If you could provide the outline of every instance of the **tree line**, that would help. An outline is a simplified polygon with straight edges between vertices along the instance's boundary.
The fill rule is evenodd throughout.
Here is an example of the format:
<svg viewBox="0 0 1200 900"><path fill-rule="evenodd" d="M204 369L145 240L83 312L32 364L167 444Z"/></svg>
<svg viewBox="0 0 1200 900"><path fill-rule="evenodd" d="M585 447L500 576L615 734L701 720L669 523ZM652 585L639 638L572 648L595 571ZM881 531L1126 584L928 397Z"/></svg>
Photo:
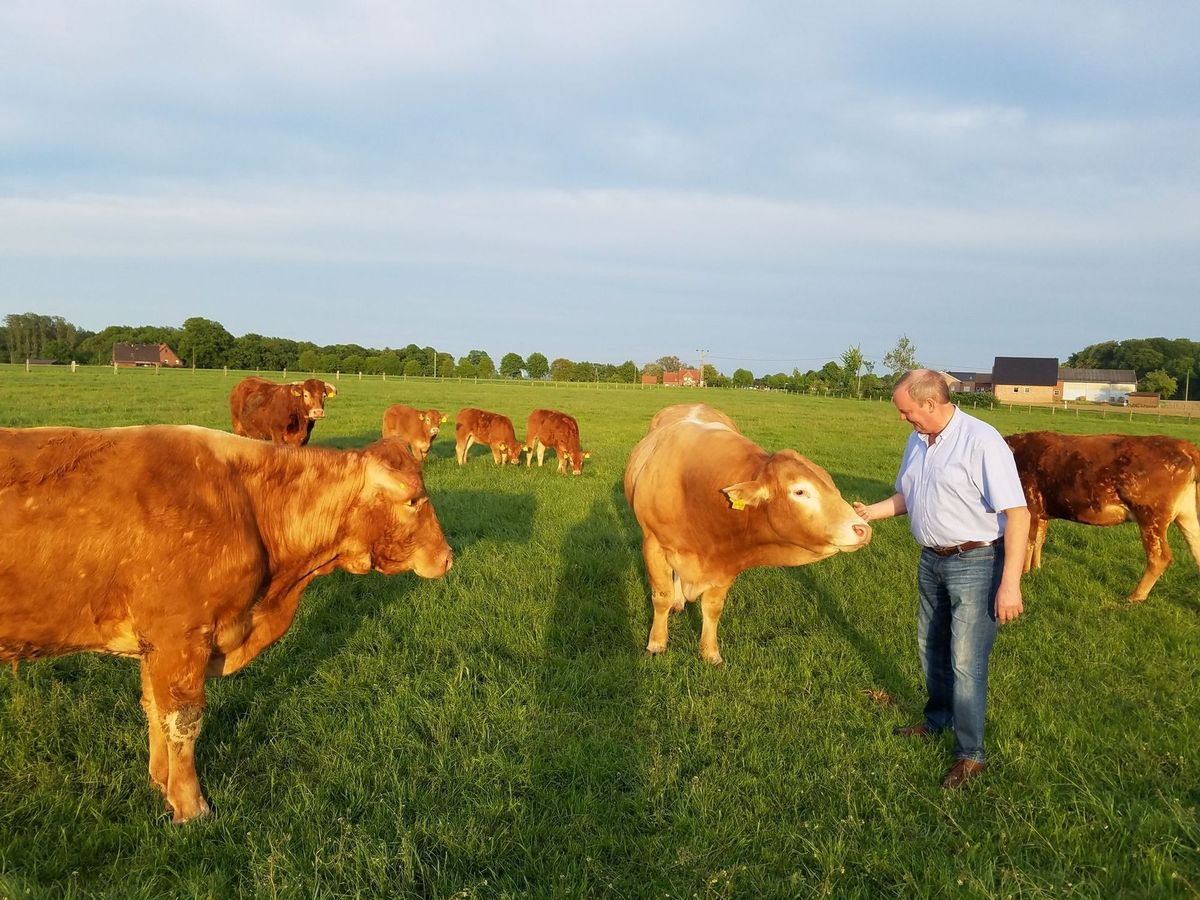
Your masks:
<svg viewBox="0 0 1200 900"><path fill-rule="evenodd" d="M0 331L0 359L22 364L28 358L96 365L110 364L114 342L168 344L188 366L256 371L340 372L374 375L503 378L580 382L637 383L641 377L692 368L672 354L638 366L631 359L619 364L546 357L542 352L503 354L498 365L487 352L475 348L459 358L447 352L410 343L404 347L377 349L354 344L323 345L250 333L235 338L220 322L200 317L189 318L180 326L110 326L96 333L80 328L60 317L29 313L5 315ZM713 387L753 387L807 393L836 393L857 396L888 395L899 374L919 366L915 344L904 334L882 359L884 372L876 372L875 363L866 359L857 344L820 368L758 375L741 366L728 376L707 362L703 368L703 383ZM1140 389L1159 392L1163 397L1192 397L1200 393L1200 344L1186 339L1146 338L1094 344L1068 356L1065 366L1084 368L1134 369Z"/></svg>

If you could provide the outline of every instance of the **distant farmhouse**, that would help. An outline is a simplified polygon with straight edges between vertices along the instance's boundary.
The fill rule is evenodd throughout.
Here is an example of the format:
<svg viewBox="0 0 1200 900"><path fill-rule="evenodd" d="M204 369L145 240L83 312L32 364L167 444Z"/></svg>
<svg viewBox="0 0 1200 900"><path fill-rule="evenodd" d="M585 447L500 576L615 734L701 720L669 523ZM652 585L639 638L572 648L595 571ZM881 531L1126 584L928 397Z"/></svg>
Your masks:
<svg viewBox="0 0 1200 900"><path fill-rule="evenodd" d="M947 381L951 391L968 393L983 392L988 392L992 390L992 373L985 373L954 371L942 373L944 377L948 376Z"/></svg>
<svg viewBox="0 0 1200 900"><path fill-rule="evenodd" d="M700 385L700 371L696 369L682 369L676 372L664 372L662 377L664 386L679 386L692 387Z"/></svg>
<svg viewBox="0 0 1200 900"><path fill-rule="evenodd" d="M166 344L138 344L123 342L113 344L112 359L113 365L119 367L155 367L159 366L182 367L183 363L176 353Z"/></svg>
<svg viewBox="0 0 1200 900"><path fill-rule="evenodd" d="M1132 370L1098 369L1059 367L1057 358L995 357L992 376L994 394L999 401L1030 403L1050 403L1064 401L1123 402L1129 394L1136 392L1136 373Z"/></svg>

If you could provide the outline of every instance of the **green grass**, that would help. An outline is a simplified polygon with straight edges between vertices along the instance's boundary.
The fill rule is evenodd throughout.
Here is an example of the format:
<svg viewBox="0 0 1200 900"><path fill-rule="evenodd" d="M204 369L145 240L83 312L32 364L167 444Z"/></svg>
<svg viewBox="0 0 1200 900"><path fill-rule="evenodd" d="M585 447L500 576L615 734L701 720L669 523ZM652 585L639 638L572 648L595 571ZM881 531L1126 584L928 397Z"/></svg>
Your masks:
<svg viewBox="0 0 1200 900"><path fill-rule="evenodd" d="M651 615L637 531L619 488L625 459L658 407L700 396L687 390L342 379L313 443L359 447L378 436L383 409L394 401L455 411L470 404L510 414L521 437L527 412L544 405L575 413L591 457L579 479L556 476L552 467L495 469L484 447L456 467L451 429L434 443L425 478L457 562L444 580L336 574L314 582L288 635L237 676L212 683L197 765L214 817L175 828L146 776L147 742L134 663L93 654L22 664L18 679L0 671L0 896L191 896L1034 897L1195 896L1200 889L1200 578L1180 536L1171 536L1176 559L1144 605L1123 601L1144 565L1136 529L1051 524L1043 569L1025 578L1026 616L1001 632L993 658L988 740L992 761L984 778L959 795L937 786L951 756L949 742L907 743L891 737L891 726L918 719L924 694L915 648L915 547L904 520L880 522L867 549L802 568L745 572L734 586L720 627L724 668L698 659L699 616L694 604L672 622L669 651L653 659L643 653ZM32 371L0 366L0 425L186 422L228 429L227 395L238 377L217 372ZM889 493L907 430L889 404L748 392L704 392L766 448L795 447L828 468L847 497L876 500ZM979 413L1005 432L1038 428L1171 434L1200 440L1200 422L1064 416L1019 409Z"/></svg>

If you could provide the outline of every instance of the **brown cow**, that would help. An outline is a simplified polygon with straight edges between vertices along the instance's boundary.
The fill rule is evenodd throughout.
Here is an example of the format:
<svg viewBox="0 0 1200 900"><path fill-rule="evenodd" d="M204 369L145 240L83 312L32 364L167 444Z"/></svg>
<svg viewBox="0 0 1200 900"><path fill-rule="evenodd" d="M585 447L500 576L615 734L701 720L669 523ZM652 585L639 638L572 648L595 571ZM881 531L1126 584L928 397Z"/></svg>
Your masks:
<svg viewBox="0 0 1200 900"><path fill-rule="evenodd" d="M685 602L702 597L701 656L713 664L721 664L716 629L729 588L738 574L754 566L798 566L867 545L872 532L844 499L825 470L789 448L770 454L742 435L725 414L701 404L671 407L656 416L650 432L634 447L625 470L624 491L643 533L643 553L652 592L654 619L646 649L654 655L666 649L669 611L681 612Z"/></svg>
<svg viewBox="0 0 1200 900"><path fill-rule="evenodd" d="M205 704L204 678L235 673L288 630L304 588L317 576L341 568L353 574L415 572L423 578L442 576L453 559L425 490L419 466L399 441L382 440L360 451L278 447L195 426L146 426L92 430L69 428L0 429L0 532L5 536L0 574L0 661L96 650L140 659L143 704L149 720L149 774L172 808L174 821L183 822L209 811L194 769L194 751Z"/></svg>
<svg viewBox="0 0 1200 900"><path fill-rule="evenodd" d="M230 396L230 407L234 433L242 436L299 446L307 444L316 420L325 417L324 405L327 396L336 396L336 386L315 378L281 385L252 375L244 379L235 386Z"/></svg>
<svg viewBox="0 0 1200 900"><path fill-rule="evenodd" d="M581 475L583 460L590 458L590 452L581 451L578 422L568 414L548 409L536 409L529 415L527 422L526 438L522 450L527 453L526 463L529 468L536 451L539 468L543 465L544 454L547 448L553 449L558 459L557 473L564 474L566 465L570 463L573 475Z"/></svg>
<svg viewBox="0 0 1200 900"><path fill-rule="evenodd" d="M1128 599L1142 602L1173 558L1167 539L1167 526L1174 521L1183 533L1194 558L1200 568L1200 527L1197 510L1200 503L1200 449L1187 441L1166 436L1098 435L1072 435L1043 431L1010 435L1005 438L1013 452L1033 522L1027 547L1025 570L1040 568L1042 548L1051 518L1107 527L1131 520L1138 522L1147 559L1145 572Z"/></svg>
<svg viewBox="0 0 1200 900"><path fill-rule="evenodd" d="M521 446L517 441L511 419L500 414L473 408L464 408L457 414L455 427L457 460L460 465L465 464L469 448L476 443L489 445L496 465L507 463L519 465Z"/></svg>
<svg viewBox="0 0 1200 900"><path fill-rule="evenodd" d="M385 411L382 426L382 437L396 437L406 442L416 459L422 463L428 454L432 441L439 433L440 425L447 421L447 416L436 409L421 410L402 404L394 404Z"/></svg>

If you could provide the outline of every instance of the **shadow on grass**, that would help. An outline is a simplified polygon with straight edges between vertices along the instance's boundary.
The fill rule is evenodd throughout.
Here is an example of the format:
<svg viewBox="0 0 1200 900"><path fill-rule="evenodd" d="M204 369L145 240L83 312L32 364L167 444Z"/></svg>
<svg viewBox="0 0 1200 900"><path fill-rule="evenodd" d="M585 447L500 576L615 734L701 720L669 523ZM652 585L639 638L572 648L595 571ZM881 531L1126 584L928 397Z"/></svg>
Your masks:
<svg viewBox="0 0 1200 900"><path fill-rule="evenodd" d="M533 494L508 494L497 491L447 489L439 489L431 497L446 539L456 554L469 545L478 541L489 540L526 544L532 537L532 524L535 518L536 502Z"/></svg>
<svg viewBox="0 0 1200 900"><path fill-rule="evenodd" d="M530 840L534 867L569 877L565 891L588 893L602 888L593 881L628 864L633 837L642 831L641 757L636 726L641 691L638 641L633 631L622 589L635 562L614 504L602 498L593 504L586 518L563 535L563 574L555 594L546 633L544 658L537 682L538 710L531 740Z"/></svg>

